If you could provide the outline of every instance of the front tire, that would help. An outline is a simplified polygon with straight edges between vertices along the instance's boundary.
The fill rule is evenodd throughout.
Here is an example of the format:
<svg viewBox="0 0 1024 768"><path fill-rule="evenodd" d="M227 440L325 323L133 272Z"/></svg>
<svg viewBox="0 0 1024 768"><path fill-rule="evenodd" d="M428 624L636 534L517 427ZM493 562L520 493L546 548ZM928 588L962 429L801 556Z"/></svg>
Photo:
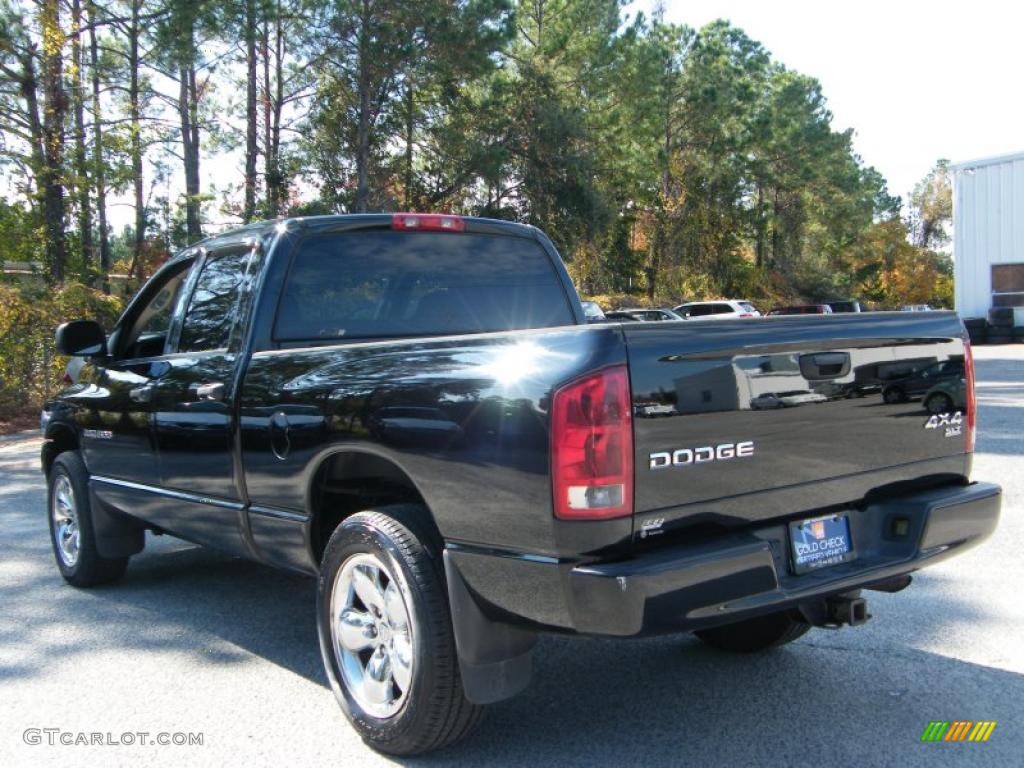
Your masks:
<svg viewBox="0 0 1024 768"><path fill-rule="evenodd" d="M754 653L790 643L806 634L812 628L809 623L786 612L778 612L710 629L695 631L695 635L708 645L720 650L737 653Z"/></svg>
<svg viewBox="0 0 1024 768"><path fill-rule="evenodd" d="M55 459L48 478L48 517L54 555L61 574L68 583L78 587L89 587L118 580L124 575L129 557L105 558L98 553L88 490L88 473L80 456L75 452L64 452Z"/></svg>
<svg viewBox="0 0 1024 768"><path fill-rule="evenodd" d="M353 727L371 748L393 755L412 755L440 749L462 738L478 725L485 709L466 700L461 681L438 543L423 521L428 511L416 505L395 505L351 515L336 528L327 545L320 570L317 619L322 658L333 692Z"/></svg>

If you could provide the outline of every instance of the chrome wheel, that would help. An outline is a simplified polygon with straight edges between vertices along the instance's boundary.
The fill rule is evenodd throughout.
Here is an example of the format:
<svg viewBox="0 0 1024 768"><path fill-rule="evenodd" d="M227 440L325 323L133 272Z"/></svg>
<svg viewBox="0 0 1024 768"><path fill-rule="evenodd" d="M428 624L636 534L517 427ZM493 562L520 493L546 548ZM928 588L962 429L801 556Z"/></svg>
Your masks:
<svg viewBox="0 0 1024 768"><path fill-rule="evenodd" d="M53 521L53 533L58 554L64 565L70 568L78 562L80 548L80 538L79 519L73 491L70 480L65 474L58 474L54 482L51 505L51 513Z"/></svg>
<svg viewBox="0 0 1024 768"><path fill-rule="evenodd" d="M415 659L408 598L402 585L376 555L364 553L351 556L343 564L334 583L331 597L330 630L334 654L346 689L366 713L381 719L389 718L398 713L407 698L412 681Z"/></svg>

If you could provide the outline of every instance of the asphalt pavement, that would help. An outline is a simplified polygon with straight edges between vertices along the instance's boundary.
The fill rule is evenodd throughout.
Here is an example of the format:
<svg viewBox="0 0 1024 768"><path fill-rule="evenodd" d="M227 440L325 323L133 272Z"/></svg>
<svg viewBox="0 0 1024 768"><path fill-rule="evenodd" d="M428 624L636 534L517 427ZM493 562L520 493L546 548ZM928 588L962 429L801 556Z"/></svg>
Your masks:
<svg viewBox="0 0 1024 768"><path fill-rule="evenodd" d="M687 635L632 642L544 637L536 649L534 682L524 694L491 707L484 725L468 740L432 757L390 760L368 750L346 724L322 673L314 621L314 582L163 537L152 537L119 584L87 591L70 588L58 575L49 544L37 436L0 441L0 766L312 766L429 765L860 766L1021 765L1024 752L1024 462L1024 345L976 348L980 421L974 477L1001 483L1005 491L1002 522L995 536L976 550L918 574L909 590L896 594L867 593L874 618L864 627L834 631L817 630L771 654L737 657L714 652ZM922 743L919 737L932 720L992 720L998 723L987 743Z"/></svg>

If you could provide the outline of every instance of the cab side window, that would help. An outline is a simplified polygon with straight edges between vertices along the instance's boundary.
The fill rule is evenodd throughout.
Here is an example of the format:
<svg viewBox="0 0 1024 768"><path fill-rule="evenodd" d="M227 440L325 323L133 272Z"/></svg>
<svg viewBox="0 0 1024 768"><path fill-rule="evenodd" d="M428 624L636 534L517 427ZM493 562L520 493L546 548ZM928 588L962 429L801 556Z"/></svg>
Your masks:
<svg viewBox="0 0 1024 768"><path fill-rule="evenodd" d="M233 326L238 320L239 301L243 287L248 279L255 253L252 249L240 249L220 255L210 255L205 261L185 313L178 344L178 352L198 352L222 350L229 348Z"/></svg>
<svg viewBox="0 0 1024 768"><path fill-rule="evenodd" d="M183 262L164 277L149 300L137 313L129 331L122 342L120 358L125 359L135 359L159 356L165 354L171 322L176 308L181 300L193 262L193 260Z"/></svg>

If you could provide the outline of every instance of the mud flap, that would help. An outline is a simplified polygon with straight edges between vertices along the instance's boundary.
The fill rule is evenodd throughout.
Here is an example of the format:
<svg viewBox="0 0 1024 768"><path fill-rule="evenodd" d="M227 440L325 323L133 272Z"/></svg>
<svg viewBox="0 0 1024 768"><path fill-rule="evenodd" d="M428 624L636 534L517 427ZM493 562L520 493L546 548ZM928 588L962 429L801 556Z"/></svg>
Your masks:
<svg viewBox="0 0 1024 768"><path fill-rule="evenodd" d="M117 558L131 556L143 550L145 541L145 530L142 524L127 515L105 504L97 497L91 482L89 488L90 509L97 552L103 558Z"/></svg>
<svg viewBox="0 0 1024 768"><path fill-rule="evenodd" d="M536 642L536 633L493 620L486 616L471 593L458 569L445 550L443 557L454 631L463 686L468 699L477 704L489 704L509 698L526 688L532 675L532 649Z"/></svg>

